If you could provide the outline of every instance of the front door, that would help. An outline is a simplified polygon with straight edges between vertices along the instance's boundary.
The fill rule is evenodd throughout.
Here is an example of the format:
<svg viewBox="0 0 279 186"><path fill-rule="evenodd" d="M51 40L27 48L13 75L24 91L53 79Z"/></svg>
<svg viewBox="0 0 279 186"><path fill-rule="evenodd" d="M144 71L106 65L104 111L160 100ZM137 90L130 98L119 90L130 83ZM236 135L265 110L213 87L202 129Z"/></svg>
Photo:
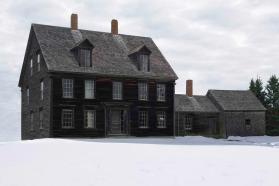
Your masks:
<svg viewBox="0 0 279 186"><path fill-rule="evenodd" d="M110 130L110 134L121 134L121 122L122 124L121 117L121 110L112 110L111 113L111 117Z"/></svg>

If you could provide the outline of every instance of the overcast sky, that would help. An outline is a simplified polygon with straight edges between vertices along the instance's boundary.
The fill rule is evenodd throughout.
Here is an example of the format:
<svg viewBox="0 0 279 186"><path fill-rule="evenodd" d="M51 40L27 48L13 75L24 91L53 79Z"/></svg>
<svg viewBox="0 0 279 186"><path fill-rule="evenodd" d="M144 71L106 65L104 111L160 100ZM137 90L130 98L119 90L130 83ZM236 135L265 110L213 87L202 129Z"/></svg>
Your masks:
<svg viewBox="0 0 279 186"><path fill-rule="evenodd" d="M205 94L208 89L247 89L250 78L259 76L265 81L273 74L279 75L279 0L235 0L231 1L221 0L173 0L169 1L157 0L143 0L139 1L117 0L89 0L85 1L77 0L46 0L40 1L24 0L1 0L0 15L0 39L1 43L0 58L0 81L2 86L0 90L0 138L4 135L19 134L20 116L20 90L17 86L26 46L31 23L37 23L68 27L70 23L70 16L73 12L79 14L79 28L93 30L109 32L111 19L116 18L119 22L119 32L124 34L139 35L152 37L179 77L176 87L176 93L185 93L185 79L194 79L194 94Z"/></svg>

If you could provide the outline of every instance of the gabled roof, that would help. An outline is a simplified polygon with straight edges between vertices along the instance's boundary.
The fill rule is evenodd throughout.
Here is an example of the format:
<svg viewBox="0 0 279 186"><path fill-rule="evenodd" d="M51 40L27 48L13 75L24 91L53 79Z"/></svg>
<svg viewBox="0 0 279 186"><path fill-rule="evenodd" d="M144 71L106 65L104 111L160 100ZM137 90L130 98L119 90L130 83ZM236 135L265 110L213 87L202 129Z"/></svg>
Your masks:
<svg viewBox="0 0 279 186"><path fill-rule="evenodd" d="M90 48L94 48L94 45L86 38L82 40L75 44L75 46L70 50L72 50L81 46L84 44L90 47Z"/></svg>
<svg viewBox="0 0 279 186"><path fill-rule="evenodd" d="M130 55L141 51L142 50L146 50L150 55L151 51L147 48L149 47L147 47L143 44L139 46L129 52L128 55Z"/></svg>
<svg viewBox="0 0 279 186"><path fill-rule="evenodd" d="M252 92L248 90L209 90L207 94L210 98L214 100L214 102L220 106L222 110L227 111L262 111L266 110L266 109Z"/></svg>
<svg viewBox="0 0 279 186"><path fill-rule="evenodd" d="M218 110L208 97L204 96L194 96L190 97L186 95L179 94L175 94L175 111L178 112L198 112L203 113L201 112L208 113L216 113L220 112Z"/></svg>
<svg viewBox="0 0 279 186"><path fill-rule="evenodd" d="M96 75L115 76L122 76L140 78L149 78L171 80L176 80L177 76L151 38L145 37L125 35L122 34L114 35L110 33L101 32L84 30L79 30L80 33L72 33L70 28L33 24L32 24L35 34L42 51L43 56L47 65L49 71L60 72L83 73L91 73ZM94 45L93 54L93 64L91 68L80 67L71 50L77 43L77 38L85 38ZM150 60L151 72L145 72L139 71L128 55L130 51L136 48L143 44L151 51Z"/></svg>

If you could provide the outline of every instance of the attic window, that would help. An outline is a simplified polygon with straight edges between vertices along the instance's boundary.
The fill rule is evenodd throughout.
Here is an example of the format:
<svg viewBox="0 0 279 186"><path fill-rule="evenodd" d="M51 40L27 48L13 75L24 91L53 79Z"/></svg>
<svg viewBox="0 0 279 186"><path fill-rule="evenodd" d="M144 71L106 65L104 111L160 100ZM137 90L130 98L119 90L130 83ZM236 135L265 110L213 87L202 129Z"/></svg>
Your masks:
<svg viewBox="0 0 279 186"><path fill-rule="evenodd" d="M149 55L145 54L140 54L139 57L139 69L144 72L148 72L149 70Z"/></svg>
<svg viewBox="0 0 279 186"><path fill-rule="evenodd" d="M79 49L79 62L81 67L90 67L92 66L91 55L91 49L87 49L81 48L83 49Z"/></svg>

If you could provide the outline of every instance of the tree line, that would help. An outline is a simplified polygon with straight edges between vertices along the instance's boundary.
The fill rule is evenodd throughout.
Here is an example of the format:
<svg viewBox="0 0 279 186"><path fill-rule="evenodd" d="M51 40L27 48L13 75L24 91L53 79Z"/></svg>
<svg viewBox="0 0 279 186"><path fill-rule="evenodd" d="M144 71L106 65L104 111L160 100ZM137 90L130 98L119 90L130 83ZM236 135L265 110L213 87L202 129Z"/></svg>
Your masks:
<svg viewBox="0 0 279 186"><path fill-rule="evenodd" d="M250 83L249 88L256 96L267 109L266 118L266 133L269 135L279 135L279 79L276 75L272 75L266 83L265 87L262 80L259 76L255 79L251 79Z"/></svg>

